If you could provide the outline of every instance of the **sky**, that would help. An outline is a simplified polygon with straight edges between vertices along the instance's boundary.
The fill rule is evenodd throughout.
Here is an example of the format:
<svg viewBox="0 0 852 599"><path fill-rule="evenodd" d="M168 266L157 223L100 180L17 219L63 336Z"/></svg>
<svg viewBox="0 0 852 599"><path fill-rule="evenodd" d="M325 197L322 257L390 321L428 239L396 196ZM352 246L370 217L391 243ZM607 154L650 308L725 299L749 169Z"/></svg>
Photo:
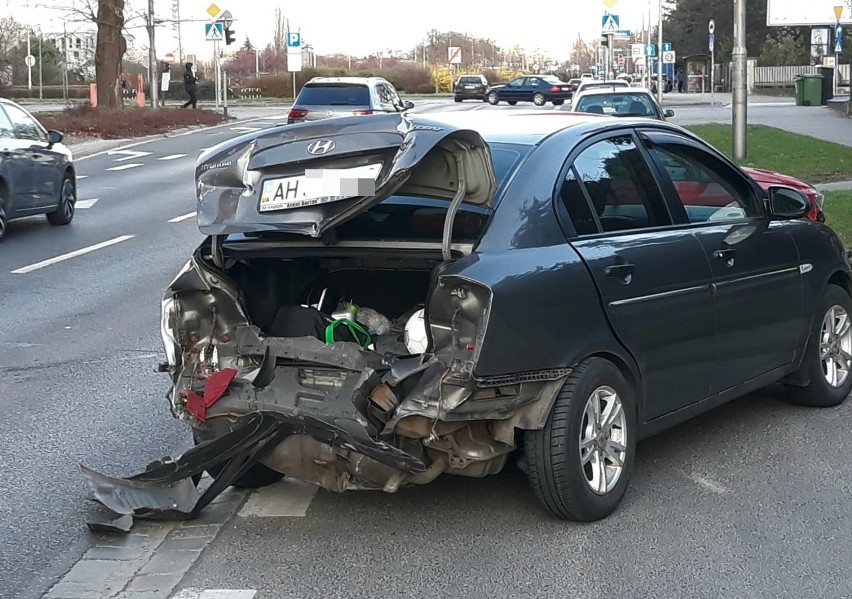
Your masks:
<svg viewBox="0 0 852 599"><path fill-rule="evenodd" d="M300 30L305 43L311 44L318 55L339 53L362 56L379 51L410 50L424 38L429 30L456 31L494 40L500 46L511 47L517 44L530 53L538 50L557 60L567 60L578 32L588 41L600 34L601 19L605 11L619 15L621 29L640 30L650 0L577 0L566 0L560 3L535 4L514 2L510 13L504 14L494 4L475 0L422 0L418 2L357 3L350 0L327 0L295 2L276 0L214 0L220 9L230 11L235 20L232 26L238 41L226 49L235 51L248 36L253 44L263 46L272 41L274 30L274 9L280 7L290 22L291 30ZM181 20L195 19L199 22L183 22L181 39L183 52L196 54L200 60L212 54L212 43L204 41L204 23L211 0L179 0ZM0 0L14 18L62 31L61 8L82 0ZM171 26L157 27L155 45L160 56L169 51L177 53L177 41ZM171 18L172 0L154 0L155 14L161 18ZM147 0L125 0L130 12L146 11ZM148 45L144 28L130 29L140 45ZM653 18L656 22L657 0L652 0ZM143 19L136 19L135 24L143 24Z"/></svg>

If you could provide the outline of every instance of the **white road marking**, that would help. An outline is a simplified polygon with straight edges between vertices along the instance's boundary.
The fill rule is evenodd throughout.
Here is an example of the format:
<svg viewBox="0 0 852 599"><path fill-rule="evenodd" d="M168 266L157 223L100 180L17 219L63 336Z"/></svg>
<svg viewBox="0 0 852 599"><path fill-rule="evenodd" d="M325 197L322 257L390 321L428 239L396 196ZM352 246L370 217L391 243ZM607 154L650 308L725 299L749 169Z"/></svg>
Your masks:
<svg viewBox="0 0 852 599"><path fill-rule="evenodd" d="M24 274L70 259L76 257L126 241L135 237L134 235L123 235L104 242L83 248L27 266L11 271L12 274Z"/></svg>
<svg viewBox="0 0 852 599"><path fill-rule="evenodd" d="M230 129L231 131L235 131L252 132L259 131L263 128L251 127L245 127L242 126L238 127L231 127Z"/></svg>
<svg viewBox="0 0 852 599"><path fill-rule="evenodd" d="M163 161L165 161L172 160L188 156L186 155L188 154L172 154L174 155L170 155L158 158L158 160Z"/></svg>
<svg viewBox="0 0 852 599"><path fill-rule="evenodd" d="M282 115L277 115L262 117L261 116L259 120L276 120L287 119L289 116L289 114L284 114Z"/></svg>
<svg viewBox="0 0 852 599"><path fill-rule="evenodd" d="M108 151L107 154L109 156L121 154L126 155L122 158L115 159L115 161L124 161L142 157L147 156L152 154L152 152L139 151L129 150L116 150L112 151Z"/></svg>
<svg viewBox="0 0 852 599"><path fill-rule="evenodd" d="M77 175L76 178L76 180L80 180L85 179L89 176L83 175Z"/></svg>
<svg viewBox="0 0 852 599"><path fill-rule="evenodd" d="M257 591L248 589L207 589L187 588L173 595L170 599L251 599L256 595Z"/></svg>
<svg viewBox="0 0 852 599"><path fill-rule="evenodd" d="M695 473L689 475L690 479L705 488L716 494L725 494L729 492L727 488L721 484L708 478Z"/></svg>
<svg viewBox="0 0 852 599"><path fill-rule="evenodd" d="M193 211L193 212L182 215L168 220L169 223L175 223L183 221L196 216L196 211Z"/></svg>
<svg viewBox="0 0 852 599"><path fill-rule="evenodd" d="M75 204L76 209L88 209L94 206L98 202L98 198L94 198L90 199L84 200L78 200Z"/></svg>
<svg viewBox="0 0 852 599"><path fill-rule="evenodd" d="M126 164L114 167L106 168L105 171L119 171L137 167L144 165L140 163L132 163L130 164Z"/></svg>
<svg viewBox="0 0 852 599"><path fill-rule="evenodd" d="M239 513L243 517L304 517L317 491L318 486L293 479L287 478L276 484L255 490L249 497Z"/></svg>
<svg viewBox="0 0 852 599"><path fill-rule="evenodd" d="M212 147L199 148L198 152L204 152L211 149L216 146L212 146Z"/></svg>

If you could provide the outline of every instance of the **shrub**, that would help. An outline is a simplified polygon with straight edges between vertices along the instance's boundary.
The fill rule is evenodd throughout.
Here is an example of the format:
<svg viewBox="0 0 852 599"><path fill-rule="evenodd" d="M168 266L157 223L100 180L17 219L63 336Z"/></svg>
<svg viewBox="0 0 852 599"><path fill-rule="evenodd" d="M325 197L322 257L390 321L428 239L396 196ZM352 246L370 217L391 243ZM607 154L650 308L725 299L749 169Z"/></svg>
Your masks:
<svg viewBox="0 0 852 599"><path fill-rule="evenodd" d="M3 88L0 93L4 97L14 99L39 98L39 93L38 86L34 85L31 92L26 86L11 86ZM86 85L68 85L68 99L89 99L89 87ZM46 99L64 99L63 86L43 86L42 91L42 97Z"/></svg>
<svg viewBox="0 0 852 599"><path fill-rule="evenodd" d="M155 111L147 108L129 107L117 110L106 110L93 108L87 104L56 113L39 114L39 119L46 128L60 131L67 135L95 137L110 139L134 137L161 133L178 128L194 125L211 125L223 122L227 119L220 113L207 110L185 110L173 108L163 108Z"/></svg>
<svg viewBox="0 0 852 599"><path fill-rule="evenodd" d="M415 90L417 94L434 94L435 92L434 84L428 83L424 83L417 86Z"/></svg>

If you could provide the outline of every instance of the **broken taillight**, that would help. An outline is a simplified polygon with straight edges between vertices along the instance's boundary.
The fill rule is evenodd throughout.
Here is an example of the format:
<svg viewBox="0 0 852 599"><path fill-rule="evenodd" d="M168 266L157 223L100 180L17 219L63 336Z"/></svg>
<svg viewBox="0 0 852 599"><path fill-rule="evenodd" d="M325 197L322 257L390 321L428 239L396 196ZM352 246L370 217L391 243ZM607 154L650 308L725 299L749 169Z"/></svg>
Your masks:
<svg viewBox="0 0 852 599"><path fill-rule="evenodd" d="M294 108L289 111L288 118L301 118L305 117L308 113L308 111L303 109L296 109Z"/></svg>
<svg viewBox="0 0 852 599"><path fill-rule="evenodd" d="M373 114L373 110L356 110L352 112L355 115L369 115Z"/></svg>

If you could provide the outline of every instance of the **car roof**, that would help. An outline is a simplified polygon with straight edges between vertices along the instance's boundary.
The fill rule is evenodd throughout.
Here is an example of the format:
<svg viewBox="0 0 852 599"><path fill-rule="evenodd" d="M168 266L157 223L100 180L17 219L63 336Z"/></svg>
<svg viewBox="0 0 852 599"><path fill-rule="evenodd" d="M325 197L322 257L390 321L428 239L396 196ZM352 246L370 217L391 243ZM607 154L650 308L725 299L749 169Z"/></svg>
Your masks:
<svg viewBox="0 0 852 599"><path fill-rule="evenodd" d="M381 77L314 77L305 85L316 84L332 83L359 84L368 85L371 83L387 83L387 80Z"/></svg>
<svg viewBox="0 0 852 599"><path fill-rule="evenodd" d="M605 126L609 124L620 127L627 126L633 120L640 124L647 127L648 118L614 117L583 113L564 111L515 110L511 111L462 111L430 112L418 116L433 121L475 131L490 143L512 143L526 145L534 145L549 136L560 131L573 128L586 130L595 126Z"/></svg>
<svg viewBox="0 0 852 599"><path fill-rule="evenodd" d="M652 93L647 88L633 87L616 86L612 87L591 88L585 91L581 92L580 96L584 97L598 95L613 95L636 94L645 94L653 97Z"/></svg>

